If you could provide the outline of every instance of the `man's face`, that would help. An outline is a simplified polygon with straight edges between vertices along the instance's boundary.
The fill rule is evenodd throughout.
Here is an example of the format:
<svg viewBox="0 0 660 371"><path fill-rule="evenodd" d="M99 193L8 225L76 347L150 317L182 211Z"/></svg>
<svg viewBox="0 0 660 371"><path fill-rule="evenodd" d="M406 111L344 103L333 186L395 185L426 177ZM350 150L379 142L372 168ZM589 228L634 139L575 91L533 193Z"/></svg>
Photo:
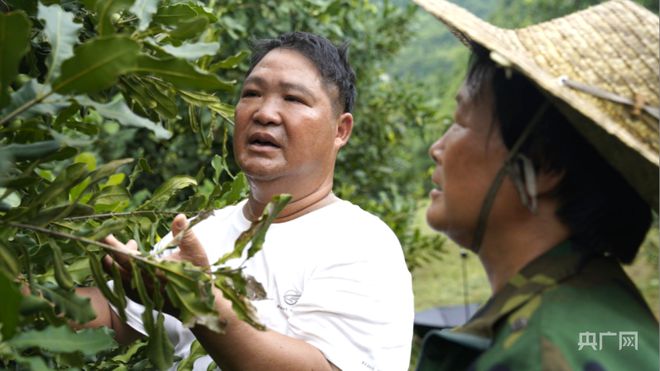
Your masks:
<svg viewBox="0 0 660 371"><path fill-rule="evenodd" d="M337 95L336 90L326 88L315 65L297 51L279 48L271 51L256 65L244 83L235 114L234 151L238 163L251 181L266 182L281 180L296 182L307 182L312 187L332 176L337 152L349 138L338 135L340 123L351 114L334 112L332 104ZM352 115L350 123L352 128Z"/></svg>
<svg viewBox="0 0 660 371"><path fill-rule="evenodd" d="M474 235L480 210L490 187L497 173L505 161L508 151L502 140L498 124L493 113L493 96L488 88L479 95L468 90L464 84L457 96L457 108L455 112L455 121L442 137L430 147L429 152L436 165L431 179L438 187L430 192L431 203L427 211L427 220L430 226L437 230L447 233L450 237L463 246L469 246ZM500 223L505 223L513 217L511 213L520 202L513 184L507 178L499 189L489 220L489 229L497 228Z"/></svg>

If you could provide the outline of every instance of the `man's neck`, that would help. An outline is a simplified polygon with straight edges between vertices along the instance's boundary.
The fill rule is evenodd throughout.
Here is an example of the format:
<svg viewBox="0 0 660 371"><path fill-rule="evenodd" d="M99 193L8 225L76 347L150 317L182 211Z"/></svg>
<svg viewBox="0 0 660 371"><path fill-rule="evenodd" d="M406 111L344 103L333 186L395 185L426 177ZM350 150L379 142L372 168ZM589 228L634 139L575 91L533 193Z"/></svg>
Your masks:
<svg viewBox="0 0 660 371"><path fill-rule="evenodd" d="M299 217L328 205L339 199L332 193L332 176L322 182L319 186L315 187L310 191L305 192L292 187L292 199L278 215L275 220L275 223L285 222ZM263 188L251 183L252 191L243 209L243 213L248 220L255 221L261 216L265 208L272 198L281 192L265 192ZM257 187L259 192L254 192ZM255 194L259 194L258 198Z"/></svg>

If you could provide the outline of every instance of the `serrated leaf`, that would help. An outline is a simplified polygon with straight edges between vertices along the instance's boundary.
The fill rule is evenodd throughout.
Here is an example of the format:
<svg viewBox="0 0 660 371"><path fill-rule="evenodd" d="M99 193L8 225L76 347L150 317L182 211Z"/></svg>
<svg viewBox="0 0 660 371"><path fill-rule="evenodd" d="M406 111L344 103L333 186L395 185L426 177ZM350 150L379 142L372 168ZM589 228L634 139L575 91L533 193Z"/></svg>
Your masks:
<svg viewBox="0 0 660 371"><path fill-rule="evenodd" d="M112 186L104 188L98 195L96 195L93 199L94 208L96 213L109 212L120 212L125 210L130 203L130 196L124 187L120 186Z"/></svg>
<svg viewBox="0 0 660 371"><path fill-rule="evenodd" d="M161 125L138 115L131 111L124 100L123 96L119 94L110 102L105 104L96 102L85 96L77 96L75 99L80 105L85 106L92 107L103 117L117 121L121 125L143 128L151 130L158 139L169 139L172 134Z"/></svg>
<svg viewBox="0 0 660 371"><path fill-rule="evenodd" d="M23 56L28 50L31 24L26 14L22 11L7 13L0 13L0 108L4 107L9 104L9 85L14 79L18 71L19 63Z"/></svg>
<svg viewBox="0 0 660 371"><path fill-rule="evenodd" d="M98 1L95 8L99 20L96 29L100 35L108 35L115 32L114 26L112 23L112 16L116 13L127 8L132 4L134 0L104 0L102 1Z"/></svg>
<svg viewBox="0 0 660 371"><path fill-rule="evenodd" d="M159 45L152 39L152 43L174 57L194 61L204 56L211 56L216 54L220 48L220 44L217 42L205 43L207 42L189 43L184 43L179 46L167 45L169 44Z"/></svg>
<svg viewBox="0 0 660 371"><path fill-rule="evenodd" d="M75 49L74 56L63 62L61 70L61 75L53 84L53 88L56 92L64 94L76 92L81 93L93 93L112 86L119 76L133 70L137 65L137 58L140 48L137 42L125 36L114 35L106 37L100 37L84 43Z"/></svg>
<svg viewBox="0 0 660 371"><path fill-rule="evenodd" d="M63 313L66 317L79 323L85 323L95 318L96 315L90 303L90 299L77 296L74 291L69 291L56 287L49 287L45 285L41 285L35 284L36 288L41 291L44 297L54 304L56 309L59 313Z"/></svg>
<svg viewBox="0 0 660 371"><path fill-rule="evenodd" d="M9 341L12 346L18 349L25 349L33 347L59 353L81 352L86 355L90 356L102 351L109 350L117 346L110 332L110 330L104 327L93 329L86 329L76 333L66 326L55 327L50 326L40 331L36 330L32 330L21 333Z"/></svg>
<svg viewBox="0 0 660 371"><path fill-rule="evenodd" d="M74 22L74 15L63 10L57 3L50 6L45 6L40 3L38 7L38 18L46 22L43 31L51 47L49 58L49 65L48 76L45 81L49 83L52 79L56 79L60 74L61 65L63 61L73 56L73 47L78 41L78 34L82 26Z"/></svg>
<svg viewBox="0 0 660 371"><path fill-rule="evenodd" d="M130 7L129 11L137 16L139 20L138 26L138 30L142 31L146 30L151 22L153 16L157 11L160 0L135 0L135 3Z"/></svg>
<svg viewBox="0 0 660 371"><path fill-rule="evenodd" d="M19 306L21 299L21 295L18 290L15 283L11 280L2 272L0 272L0 296L3 300L0 300L0 318L2 339L10 339L15 333L19 318L17 309Z"/></svg>
<svg viewBox="0 0 660 371"><path fill-rule="evenodd" d="M196 186L197 182L194 178L187 176L176 176L169 179L157 188L150 199L139 207L139 209L157 209L163 207L171 197L173 197L179 190L192 186Z"/></svg>
<svg viewBox="0 0 660 371"><path fill-rule="evenodd" d="M174 58L164 59L157 59L147 55L140 55L135 70L137 72L151 74L171 83L179 89L202 90L231 90L235 82L229 82L221 80L218 76L200 70L186 61L181 59Z"/></svg>

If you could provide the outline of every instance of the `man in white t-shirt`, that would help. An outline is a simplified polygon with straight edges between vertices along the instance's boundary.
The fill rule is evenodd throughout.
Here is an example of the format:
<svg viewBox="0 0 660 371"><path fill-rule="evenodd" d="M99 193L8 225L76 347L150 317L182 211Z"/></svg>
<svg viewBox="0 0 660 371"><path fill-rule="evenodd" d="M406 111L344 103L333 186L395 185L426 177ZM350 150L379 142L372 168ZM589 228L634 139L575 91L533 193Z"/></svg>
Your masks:
<svg viewBox="0 0 660 371"><path fill-rule="evenodd" d="M398 239L382 221L349 202L337 198L331 191L337 152L348 142L353 126L352 108L355 96L355 76L347 60L347 47L337 47L324 38L312 34L296 32L256 43L235 115L234 148L235 158L249 180L250 197L238 204L221 209L186 233L173 257L206 267L233 247L235 239L258 218L274 195L286 193L294 196L269 229L262 250L246 263L245 272L255 277L266 289L266 299L252 301L267 331L259 331L236 317L229 302L216 290L215 307L227 323L225 334L218 334L199 324L188 330L175 317L167 316L165 326L178 356L185 357L193 340L197 339L211 356L196 360L195 369L205 369L212 359L224 370L333 370L404 370L408 369L414 312L411 280ZM126 342L146 333L141 322L142 305L131 302L127 309L127 323L122 322L96 288L78 289L81 294L91 297L98 317L89 326L111 326L120 342ZM178 215L172 223L172 234L176 235L188 225L184 215ZM124 244L110 236L105 240L118 248L137 249L134 240ZM126 268L128 264L120 255L115 261Z"/></svg>

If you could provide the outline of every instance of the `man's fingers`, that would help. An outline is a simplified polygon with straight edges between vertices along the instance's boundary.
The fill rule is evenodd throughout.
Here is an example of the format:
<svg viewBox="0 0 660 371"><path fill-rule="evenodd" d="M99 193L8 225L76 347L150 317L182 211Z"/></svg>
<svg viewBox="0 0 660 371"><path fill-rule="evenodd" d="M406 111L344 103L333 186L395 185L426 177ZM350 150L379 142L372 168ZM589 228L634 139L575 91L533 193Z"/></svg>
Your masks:
<svg viewBox="0 0 660 371"><path fill-rule="evenodd" d="M173 254L169 258L169 260L186 260L198 266L206 268L210 266L206 252L194 233L192 229L187 229L189 222L184 214L178 214L174 219L172 223L172 233L175 237L175 239L179 239L179 251ZM180 233L184 233L181 237Z"/></svg>

